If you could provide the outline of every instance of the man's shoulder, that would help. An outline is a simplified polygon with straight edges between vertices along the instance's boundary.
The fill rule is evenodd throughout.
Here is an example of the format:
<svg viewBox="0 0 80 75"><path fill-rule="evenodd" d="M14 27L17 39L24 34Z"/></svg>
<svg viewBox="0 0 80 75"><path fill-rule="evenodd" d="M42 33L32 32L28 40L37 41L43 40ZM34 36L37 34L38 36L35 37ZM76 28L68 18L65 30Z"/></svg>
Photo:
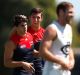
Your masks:
<svg viewBox="0 0 80 75"><path fill-rule="evenodd" d="M72 29L72 28L70 24L66 24L67 29L73 30Z"/></svg>
<svg viewBox="0 0 80 75"><path fill-rule="evenodd" d="M32 37L31 33L27 32L27 34L26 32L27 36Z"/></svg>
<svg viewBox="0 0 80 75"><path fill-rule="evenodd" d="M13 34L10 38L10 40L14 42L16 44L19 42L20 36L15 33L16 34Z"/></svg>
<svg viewBox="0 0 80 75"><path fill-rule="evenodd" d="M16 34L11 35L10 40L15 39L19 36L15 33Z"/></svg>
<svg viewBox="0 0 80 75"><path fill-rule="evenodd" d="M54 21L46 27L46 29L49 28L55 29L57 26L56 27L57 23Z"/></svg>

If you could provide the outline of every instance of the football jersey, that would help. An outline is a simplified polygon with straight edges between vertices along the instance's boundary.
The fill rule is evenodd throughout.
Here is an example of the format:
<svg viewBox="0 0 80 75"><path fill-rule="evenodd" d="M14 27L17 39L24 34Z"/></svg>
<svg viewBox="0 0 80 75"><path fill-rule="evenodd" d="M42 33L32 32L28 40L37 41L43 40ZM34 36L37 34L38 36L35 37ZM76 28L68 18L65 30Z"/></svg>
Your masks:
<svg viewBox="0 0 80 75"><path fill-rule="evenodd" d="M72 42L72 30L70 25L68 24L64 25L66 26L62 26L56 21L54 22L47 27L50 27L56 30L57 34L57 37L53 42L49 51L51 51L51 53L52 53L57 57L59 58L60 57L66 62L70 61L69 60L69 56L68 56L70 48L69 50L69 48ZM53 75L52 73L54 73L54 75L65 75L70 75L70 71L68 70L64 70L60 67L62 66L58 64L54 62L55 63L48 61L46 61L45 64L43 72L43 75Z"/></svg>
<svg viewBox="0 0 80 75"><path fill-rule="evenodd" d="M45 31L41 26L40 29L37 31L33 30L30 26L28 29L28 32L33 36L34 48L34 49L39 50L40 43L43 37ZM43 65L42 61L42 58L40 57L34 57L34 65L35 71L35 75L42 75L42 71L44 63Z"/></svg>
<svg viewBox="0 0 80 75"><path fill-rule="evenodd" d="M19 47L27 48L31 48L31 47L33 44L33 38L31 34L30 33L26 33L26 36L20 36L15 33L15 34L12 35L10 39L17 45L21 46Z"/></svg>
<svg viewBox="0 0 80 75"><path fill-rule="evenodd" d="M33 42L35 43L39 41L40 40L42 40L44 33L45 30L41 27L38 31L33 30L31 27L28 27L28 31L33 37Z"/></svg>
<svg viewBox="0 0 80 75"><path fill-rule="evenodd" d="M27 33L26 32L26 36L20 36L16 34L12 35L10 39L15 43L16 47L16 49L14 51L13 58L11 58L15 61L22 61L26 62L33 63L34 58L33 57L33 46L32 48L33 44L33 39L31 34ZM14 68L13 73L13 75L32 75L32 73L30 73L27 71L26 71L21 67L16 67L18 68Z"/></svg>

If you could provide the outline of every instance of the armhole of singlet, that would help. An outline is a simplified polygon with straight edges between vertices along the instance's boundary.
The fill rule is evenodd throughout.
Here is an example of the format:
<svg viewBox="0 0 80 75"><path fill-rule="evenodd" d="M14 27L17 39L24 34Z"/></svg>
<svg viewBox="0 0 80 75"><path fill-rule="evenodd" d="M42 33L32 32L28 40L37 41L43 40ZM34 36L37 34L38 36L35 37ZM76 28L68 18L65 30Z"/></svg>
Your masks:
<svg viewBox="0 0 80 75"><path fill-rule="evenodd" d="M56 35L54 39L53 40L53 41L57 39L57 32L56 30Z"/></svg>
<svg viewBox="0 0 80 75"><path fill-rule="evenodd" d="M54 29L55 29L56 35L54 39L52 41L56 40L57 38L57 31L56 26L52 24L53 25L48 26L50 27Z"/></svg>

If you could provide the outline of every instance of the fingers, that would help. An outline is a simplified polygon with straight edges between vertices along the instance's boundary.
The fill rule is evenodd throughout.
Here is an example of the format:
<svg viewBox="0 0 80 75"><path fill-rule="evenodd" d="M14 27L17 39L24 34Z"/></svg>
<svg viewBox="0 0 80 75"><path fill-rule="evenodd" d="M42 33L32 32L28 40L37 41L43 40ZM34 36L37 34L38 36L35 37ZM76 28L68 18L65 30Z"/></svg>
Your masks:
<svg viewBox="0 0 80 75"><path fill-rule="evenodd" d="M29 64L33 66L33 63L31 63Z"/></svg>
<svg viewBox="0 0 80 75"><path fill-rule="evenodd" d="M33 68L33 63L24 62L23 65L24 63L23 68L27 71L32 73L36 70Z"/></svg>
<svg viewBox="0 0 80 75"><path fill-rule="evenodd" d="M33 66L29 67L31 68L31 72L34 73L35 72L35 68L34 70Z"/></svg>
<svg viewBox="0 0 80 75"><path fill-rule="evenodd" d="M34 66L33 68L33 63L30 63L30 64L27 70L28 70L28 72L34 73L35 71Z"/></svg>

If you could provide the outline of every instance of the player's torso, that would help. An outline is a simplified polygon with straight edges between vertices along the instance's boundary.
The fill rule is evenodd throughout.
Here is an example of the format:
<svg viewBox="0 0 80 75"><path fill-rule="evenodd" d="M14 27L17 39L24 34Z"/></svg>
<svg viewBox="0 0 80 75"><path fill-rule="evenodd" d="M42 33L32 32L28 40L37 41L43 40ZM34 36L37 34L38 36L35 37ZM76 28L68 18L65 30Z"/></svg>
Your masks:
<svg viewBox="0 0 80 75"><path fill-rule="evenodd" d="M35 43L41 40L42 40L44 33L45 30L41 27L38 31L34 31L31 27L28 27L28 31L33 37L33 42Z"/></svg>
<svg viewBox="0 0 80 75"><path fill-rule="evenodd" d="M53 26L52 24L52 27L56 27L55 28L57 33L57 37L53 42L51 49L52 53L56 55L59 55L65 57L67 56L69 51L68 52L69 49L68 48L70 47L72 40L72 32L71 28L67 23L66 26L63 26L59 25L56 21ZM55 25L56 26L54 26L54 25Z"/></svg>
<svg viewBox="0 0 80 75"><path fill-rule="evenodd" d="M57 34L57 38L54 40L50 49L51 53L53 53L56 57L60 58L59 57L66 62L68 62L69 58L68 54L69 52L69 48L71 44L72 38L72 31L70 26L68 25L67 25L64 27L62 27L55 22L55 23L50 25L51 27L56 29ZM44 66L45 70L47 68L48 70L48 66L51 70L51 68L54 69L61 69L61 65L58 64L54 62L54 63L47 61L46 60L45 67Z"/></svg>
<svg viewBox="0 0 80 75"><path fill-rule="evenodd" d="M13 35L11 38L11 39L16 45L16 49L14 50L13 59L13 60L18 61L31 61L29 62L33 61L29 59L32 58L32 51L33 51L32 47L33 43L32 36L28 33L27 32L26 36L22 37L17 35Z"/></svg>

